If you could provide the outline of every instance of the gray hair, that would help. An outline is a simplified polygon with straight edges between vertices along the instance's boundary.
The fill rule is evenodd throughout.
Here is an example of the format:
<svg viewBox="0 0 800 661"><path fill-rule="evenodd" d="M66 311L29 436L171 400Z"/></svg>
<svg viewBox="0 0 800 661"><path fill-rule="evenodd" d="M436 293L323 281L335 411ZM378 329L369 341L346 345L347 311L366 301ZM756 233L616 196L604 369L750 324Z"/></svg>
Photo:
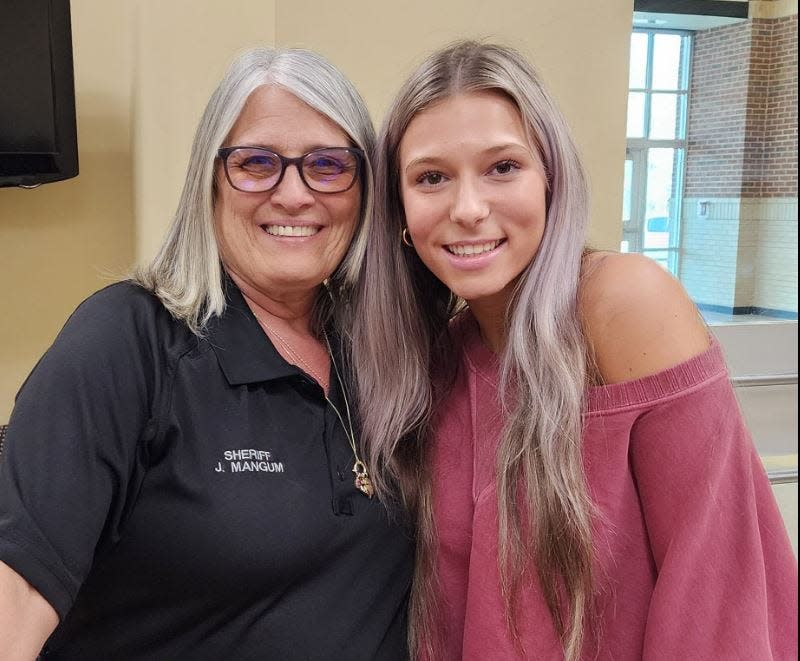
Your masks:
<svg viewBox="0 0 800 661"><path fill-rule="evenodd" d="M360 219L353 240L341 263L329 279L328 291L340 296L353 285L360 268L372 213L373 185L371 161L375 145L374 129L364 102L355 88L339 70L317 53L301 49L254 48L243 53L233 61L208 103L194 137L186 178L177 210L158 253L150 263L136 270L134 280L155 293L175 318L184 321L194 333L201 334L209 319L222 313L225 307L220 256L214 229L215 163L217 152L232 129L250 95L260 86L273 85L283 88L337 124L367 156L362 170ZM314 315L318 323L329 315L330 298L325 294L318 297Z"/></svg>
<svg viewBox="0 0 800 661"><path fill-rule="evenodd" d="M433 652L436 588L432 557L435 545L426 442L441 393L434 391L430 374L452 376L456 366L447 325L461 304L412 251L400 245L405 216L400 192L399 147L406 129L416 114L455 94L493 90L504 94L516 104L530 141L544 167L547 183L547 214L544 234L537 254L519 278L507 312L507 342L501 358L501 397L506 411L496 467L499 515L500 569L510 628L514 631L513 607L524 570L533 560L557 631L563 637L566 659L578 659L592 591L591 506L582 470L581 443L587 352L577 309L577 295L588 216L588 194L584 171L566 123L532 66L516 51L499 45L459 42L432 55L407 79L389 110L380 134L376 170L376 218L368 243L362 278L354 298L353 359L362 414L365 451L377 489L391 494L396 486L418 521L418 562L411 611L411 645L425 644Z"/></svg>

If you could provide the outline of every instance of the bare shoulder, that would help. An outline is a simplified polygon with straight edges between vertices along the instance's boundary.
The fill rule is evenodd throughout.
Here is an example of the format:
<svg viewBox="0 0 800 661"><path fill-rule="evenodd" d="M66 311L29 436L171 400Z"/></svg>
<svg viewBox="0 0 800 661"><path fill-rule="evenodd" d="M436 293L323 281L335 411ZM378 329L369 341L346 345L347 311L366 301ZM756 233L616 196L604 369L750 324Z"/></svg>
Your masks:
<svg viewBox="0 0 800 661"><path fill-rule="evenodd" d="M651 259L641 255L597 252L588 254L584 259L579 292L579 306L584 330L599 380L605 383L616 383L651 375L678 364L706 350L710 344L708 331L695 306L677 280Z"/></svg>

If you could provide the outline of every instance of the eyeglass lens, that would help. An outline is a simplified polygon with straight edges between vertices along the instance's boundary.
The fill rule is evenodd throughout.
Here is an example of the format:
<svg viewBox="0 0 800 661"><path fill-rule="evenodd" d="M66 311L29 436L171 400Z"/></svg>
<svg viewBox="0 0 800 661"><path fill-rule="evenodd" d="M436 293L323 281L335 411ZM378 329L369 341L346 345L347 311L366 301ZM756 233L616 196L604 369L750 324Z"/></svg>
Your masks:
<svg viewBox="0 0 800 661"><path fill-rule="evenodd" d="M271 151L262 148L240 147L228 153L226 164L227 172L230 182L236 189L246 192L264 192L274 187L280 179L284 166L281 156ZM302 178L308 187L319 192L340 192L346 190L352 185L358 170L358 158L355 152L344 148L326 148L307 153L302 160Z"/></svg>

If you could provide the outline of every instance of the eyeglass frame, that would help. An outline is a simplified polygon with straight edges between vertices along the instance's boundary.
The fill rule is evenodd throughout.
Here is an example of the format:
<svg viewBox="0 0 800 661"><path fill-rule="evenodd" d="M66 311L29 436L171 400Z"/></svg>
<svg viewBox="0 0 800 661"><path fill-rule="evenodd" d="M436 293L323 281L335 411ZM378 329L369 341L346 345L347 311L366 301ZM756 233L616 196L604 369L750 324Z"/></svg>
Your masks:
<svg viewBox="0 0 800 661"><path fill-rule="evenodd" d="M345 192L351 189L360 178L363 166L366 159L365 151L356 147L321 147L313 149L306 153L294 158L286 157L279 153L267 148L253 145L236 145L217 149L217 156L222 162L226 178L230 186L236 191L255 194L273 191L280 185L289 166L295 165L302 182L308 189L314 192L324 194L336 194ZM313 153L332 149L348 151L356 156L356 171L350 184L345 189L334 191L321 191L310 186L304 175L302 166L304 159ZM281 170L276 182L270 187L264 190L254 191L243 190L234 185L228 170L228 156L238 149L255 149L273 154L280 160Z"/></svg>

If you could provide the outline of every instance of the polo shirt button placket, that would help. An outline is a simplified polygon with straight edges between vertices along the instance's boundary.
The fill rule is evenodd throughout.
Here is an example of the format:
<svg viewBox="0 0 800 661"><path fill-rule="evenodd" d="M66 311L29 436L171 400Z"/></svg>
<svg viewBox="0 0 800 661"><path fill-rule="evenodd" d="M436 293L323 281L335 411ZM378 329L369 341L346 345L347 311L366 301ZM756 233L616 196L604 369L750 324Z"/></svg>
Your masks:
<svg viewBox="0 0 800 661"><path fill-rule="evenodd" d="M353 512L352 501L349 496L340 496L338 499L337 506L338 514L343 515L352 516Z"/></svg>

